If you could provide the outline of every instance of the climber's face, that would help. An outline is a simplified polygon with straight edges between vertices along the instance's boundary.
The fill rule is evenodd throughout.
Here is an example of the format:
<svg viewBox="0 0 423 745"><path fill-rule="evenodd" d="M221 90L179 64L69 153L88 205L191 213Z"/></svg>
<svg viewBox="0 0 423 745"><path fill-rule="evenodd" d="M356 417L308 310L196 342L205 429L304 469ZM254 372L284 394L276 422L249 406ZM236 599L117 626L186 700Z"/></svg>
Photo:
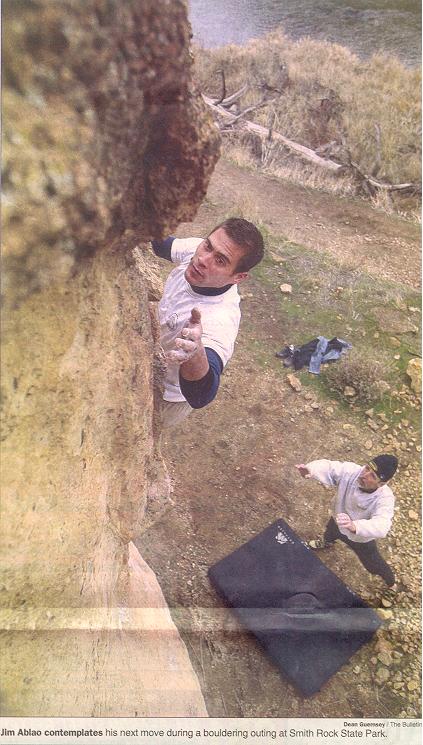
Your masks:
<svg viewBox="0 0 423 745"><path fill-rule="evenodd" d="M193 286L215 288L221 288L229 284L237 284L242 281L248 276L248 272L236 272L239 262L244 253L243 249L231 240L227 235L224 228L220 227L200 243L185 272L185 279Z"/></svg>

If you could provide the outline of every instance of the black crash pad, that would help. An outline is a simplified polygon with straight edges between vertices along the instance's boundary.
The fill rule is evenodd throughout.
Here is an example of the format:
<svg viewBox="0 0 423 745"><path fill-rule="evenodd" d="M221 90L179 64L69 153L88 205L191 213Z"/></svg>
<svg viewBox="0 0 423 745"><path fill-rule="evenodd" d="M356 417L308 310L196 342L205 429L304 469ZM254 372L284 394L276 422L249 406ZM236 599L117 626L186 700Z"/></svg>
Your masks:
<svg viewBox="0 0 423 745"><path fill-rule="evenodd" d="M280 519L228 556L209 568L210 580L219 593L232 608L244 627L253 633L277 667L306 697L315 694L337 670L365 643L369 641L381 624L379 617L331 571L318 558L298 537L284 520Z"/></svg>

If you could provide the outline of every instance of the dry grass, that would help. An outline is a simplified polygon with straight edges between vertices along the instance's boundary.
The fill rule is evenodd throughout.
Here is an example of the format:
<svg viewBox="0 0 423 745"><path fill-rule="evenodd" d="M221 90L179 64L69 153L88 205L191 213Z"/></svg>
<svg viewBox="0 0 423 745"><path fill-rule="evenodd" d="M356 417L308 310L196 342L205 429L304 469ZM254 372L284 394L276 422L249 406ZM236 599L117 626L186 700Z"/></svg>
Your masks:
<svg viewBox="0 0 423 745"><path fill-rule="evenodd" d="M364 62L341 45L307 39L293 41L277 30L262 39L255 39L241 47L231 45L211 50L195 49L195 64L197 81L202 91L211 96L218 96L221 88L220 69L225 71L228 95L237 90L248 80L252 85L242 100L242 108L261 99L263 92L259 85L264 82L276 88L283 87L283 92L276 103L252 113L251 119L267 127L271 116L274 129L297 142L313 148L335 141L338 149L337 157L341 159L346 148L365 173L376 169L378 178L397 183L408 181L419 182L421 177L421 93L421 71L406 69L398 59L379 54ZM251 153L255 163L276 173L280 168L280 175L294 174L300 182L334 190L343 193L351 193L355 188L353 181L340 179L340 185L331 187L337 179L326 174L317 175L284 151L263 148L261 153ZM386 199L381 208L391 209Z"/></svg>
<svg viewBox="0 0 423 745"><path fill-rule="evenodd" d="M264 170L280 178L288 180L300 185L314 189L320 190L339 195L347 195L352 193L355 188L355 183L352 177L346 174L341 176L335 176L319 168L298 159L293 159L281 156L276 150L272 159L264 166Z"/></svg>
<svg viewBox="0 0 423 745"><path fill-rule="evenodd" d="M248 197L242 197L232 204L228 210L224 215L223 219L226 219L230 217L237 217L245 219L255 224L261 232L266 232L266 228L261 219L260 213L254 201Z"/></svg>
<svg viewBox="0 0 423 745"><path fill-rule="evenodd" d="M222 152L228 160L232 161L236 165L243 167L253 167L257 165L257 161L252 154L249 148L241 143L233 140L233 138L229 141L223 142Z"/></svg>
<svg viewBox="0 0 423 745"><path fill-rule="evenodd" d="M254 168L260 167L266 173L302 186L339 195L347 195L353 193L355 186L354 178L347 174L338 176L324 170L288 154L278 145L271 147L267 145L261 146L255 138L225 134L222 147L222 153L226 159L241 167ZM379 208L384 208L385 201L383 205L378 203L374 205Z"/></svg>
<svg viewBox="0 0 423 745"><path fill-rule="evenodd" d="M392 214L395 212L395 208L394 203L389 193L390 192L378 191L372 199L372 203L375 208L380 210L388 214Z"/></svg>
<svg viewBox="0 0 423 745"><path fill-rule="evenodd" d="M357 391L354 400L365 404L380 401L389 386L388 381L393 371L392 361L388 355L383 355L379 350L377 358L374 352L363 349L352 349L337 362L329 365L325 369L325 374L330 386L342 395L347 385Z"/></svg>

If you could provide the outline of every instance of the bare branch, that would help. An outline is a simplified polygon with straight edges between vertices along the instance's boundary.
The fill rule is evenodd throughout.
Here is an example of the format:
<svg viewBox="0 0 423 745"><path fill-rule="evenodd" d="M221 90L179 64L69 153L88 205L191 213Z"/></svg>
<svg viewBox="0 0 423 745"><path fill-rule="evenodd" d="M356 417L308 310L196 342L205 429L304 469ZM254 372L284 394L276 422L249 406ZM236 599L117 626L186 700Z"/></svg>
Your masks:
<svg viewBox="0 0 423 745"><path fill-rule="evenodd" d="M371 174L374 177L376 177L381 167L381 128L379 124L375 122L374 126L376 135L375 134L376 150L375 162L372 169Z"/></svg>
<svg viewBox="0 0 423 745"><path fill-rule="evenodd" d="M245 83L240 89L230 96L223 99L220 103L220 105L226 108L230 106L234 103L243 95L248 91L249 87L248 83Z"/></svg>
<svg viewBox="0 0 423 745"><path fill-rule="evenodd" d="M396 191L412 191L417 194L421 192L421 186L422 185L410 182L398 184L392 184L380 181L362 171L357 163L351 160L350 164L351 168L356 172L363 181L377 189L385 190L389 192Z"/></svg>
<svg viewBox="0 0 423 745"><path fill-rule="evenodd" d="M249 107L244 110L239 114L235 116L232 122L232 124L236 123L238 120L242 118L247 114L264 107L270 104L275 102L275 99L271 99L269 100L263 100L257 104Z"/></svg>
<svg viewBox="0 0 423 745"><path fill-rule="evenodd" d="M272 143L273 129L276 119L276 112L274 108L270 113L269 115L269 119L267 141L270 145L271 141Z"/></svg>
<svg viewBox="0 0 423 745"><path fill-rule="evenodd" d="M226 96L226 84L224 70L223 68L218 70L218 71L221 75L222 87L222 93L220 99L214 101L214 104L217 105L221 104L224 100Z"/></svg>

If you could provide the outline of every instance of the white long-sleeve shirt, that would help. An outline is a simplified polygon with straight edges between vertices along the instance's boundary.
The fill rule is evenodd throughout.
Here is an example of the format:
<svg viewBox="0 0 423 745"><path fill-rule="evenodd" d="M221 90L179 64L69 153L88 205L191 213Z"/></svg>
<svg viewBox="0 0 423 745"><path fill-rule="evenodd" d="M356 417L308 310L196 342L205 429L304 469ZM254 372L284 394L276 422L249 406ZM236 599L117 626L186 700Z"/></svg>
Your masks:
<svg viewBox="0 0 423 745"><path fill-rule="evenodd" d="M357 480L363 466L350 462L331 461L324 459L310 462L306 466L312 478L328 486L337 486L337 492L333 506L334 515L345 512L354 522L356 529L355 533L338 525L339 531L352 541L363 543L386 536L390 529L394 512L395 497L391 489L385 484L370 493L363 491L360 487Z"/></svg>
<svg viewBox="0 0 423 745"><path fill-rule="evenodd" d="M165 284L163 295L158 308L161 327L161 345L166 353L172 348L184 325L190 317L192 308L197 307L200 311L203 331L202 340L203 346L214 350L219 357L224 367L232 356L240 322L240 298L236 284L223 293L215 296L197 294L185 278L185 272L190 260L202 238L189 238L187 239L173 239L171 251L171 261L178 265L169 275ZM179 402L186 400L180 389L179 378L180 365L169 363L164 381L164 401Z"/></svg>

